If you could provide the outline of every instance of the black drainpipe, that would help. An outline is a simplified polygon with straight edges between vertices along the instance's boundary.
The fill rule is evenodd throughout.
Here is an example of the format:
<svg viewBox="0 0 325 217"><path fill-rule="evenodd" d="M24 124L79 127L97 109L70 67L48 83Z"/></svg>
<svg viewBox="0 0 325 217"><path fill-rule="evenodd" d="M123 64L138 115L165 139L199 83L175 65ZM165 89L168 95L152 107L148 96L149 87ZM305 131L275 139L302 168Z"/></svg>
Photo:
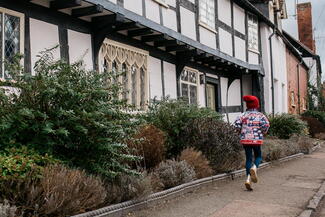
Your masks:
<svg viewBox="0 0 325 217"><path fill-rule="evenodd" d="M273 33L269 36L268 41L269 39L270 53L270 62L271 66L270 64L271 70L271 85L272 101L272 115L273 117L275 113L274 98L274 80L273 63L273 57L272 42L272 38L275 34L275 30L273 27Z"/></svg>

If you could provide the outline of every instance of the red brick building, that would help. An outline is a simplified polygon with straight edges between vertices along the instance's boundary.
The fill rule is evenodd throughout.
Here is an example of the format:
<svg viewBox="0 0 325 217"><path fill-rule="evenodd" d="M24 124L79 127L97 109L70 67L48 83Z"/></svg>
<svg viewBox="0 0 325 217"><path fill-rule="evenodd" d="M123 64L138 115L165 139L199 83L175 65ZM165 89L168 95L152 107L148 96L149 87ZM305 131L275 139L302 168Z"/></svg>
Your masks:
<svg viewBox="0 0 325 217"><path fill-rule="evenodd" d="M286 51L287 70L288 92L288 112L291 114L300 114L307 110L308 103L307 102L308 91L307 87L308 83L308 68L306 64L302 60L301 56L295 51L291 47L287 46Z"/></svg>

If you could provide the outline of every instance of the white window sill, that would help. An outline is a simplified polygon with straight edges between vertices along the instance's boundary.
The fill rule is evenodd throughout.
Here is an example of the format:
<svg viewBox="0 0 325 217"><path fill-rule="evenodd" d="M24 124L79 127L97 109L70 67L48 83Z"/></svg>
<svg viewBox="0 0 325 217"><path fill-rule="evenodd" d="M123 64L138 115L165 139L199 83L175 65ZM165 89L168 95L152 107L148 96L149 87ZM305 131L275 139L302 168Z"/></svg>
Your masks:
<svg viewBox="0 0 325 217"><path fill-rule="evenodd" d="M163 6L166 8L169 8L169 5L160 0L152 0Z"/></svg>
<svg viewBox="0 0 325 217"><path fill-rule="evenodd" d="M201 26L206 29L216 34L217 34L217 31L213 28L209 27L207 24L200 22L199 21L199 26Z"/></svg>

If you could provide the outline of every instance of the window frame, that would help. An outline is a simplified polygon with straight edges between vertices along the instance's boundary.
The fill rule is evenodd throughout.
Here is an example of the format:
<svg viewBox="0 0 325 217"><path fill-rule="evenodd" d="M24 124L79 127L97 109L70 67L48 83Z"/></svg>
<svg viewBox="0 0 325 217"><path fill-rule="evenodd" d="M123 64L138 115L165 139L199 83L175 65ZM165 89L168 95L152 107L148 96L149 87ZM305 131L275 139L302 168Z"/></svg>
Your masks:
<svg viewBox="0 0 325 217"><path fill-rule="evenodd" d="M198 7L199 8L198 11L199 15L198 17L199 25L215 33L217 33L216 28L216 15L215 11L216 5L214 0L203 0L199 0L198 3L199 4ZM202 21L202 18L203 14L201 10L201 5L202 3L203 5L203 1L205 1L204 3L207 4L207 1L212 1L214 6L213 9L213 26L211 26L206 22ZM208 16L207 12L204 16ZM208 20L208 17L206 17L206 20Z"/></svg>
<svg viewBox="0 0 325 217"><path fill-rule="evenodd" d="M1 37L2 41L0 43L2 43L1 55L0 64L1 69L0 74L0 79L5 79L4 73L5 69L4 64L4 51L5 47L4 36L4 15L7 14L12 16L19 17L20 21L20 26L19 31L20 29L19 35L20 39L19 48L19 54L24 55L24 51L25 47L24 48L25 40L25 19L25 15L22 13L5 8L1 7L0 8L0 13L2 17L2 20L1 18L2 23L0 23L2 29L2 33ZM21 60L21 64L23 65L23 57Z"/></svg>
<svg viewBox="0 0 325 217"><path fill-rule="evenodd" d="M131 70L134 65L137 71L136 76L136 103L135 108L139 111L143 111L147 110L149 101L150 85L149 81L150 81L148 69L149 52L135 47L117 42L106 38L102 44L100 51L98 60L100 73L111 72L113 63L116 62L117 66L117 72L123 71L123 66L125 63L126 69L127 87L128 91L126 95L126 99L128 104L132 105L132 86L133 82L132 78L132 74ZM117 55L110 64L109 62L106 71L105 68L105 56L102 52L103 46L112 46L117 48L123 50L123 52L129 52L140 55L144 57L144 61L141 67L136 66L136 62L129 64L126 58L123 62L119 62ZM144 105L142 108L141 101L141 68L145 74L143 84L144 82ZM124 76L120 76L118 80L124 88L125 87ZM120 97L121 99L125 96L121 93Z"/></svg>
<svg viewBox="0 0 325 217"><path fill-rule="evenodd" d="M193 82L189 82L189 81L182 80L181 75L180 75L179 79L179 83L180 97L183 98L184 96L182 94L182 84L185 84L189 86L191 85L193 86L196 86L196 95L197 93L196 101L196 105L199 105L199 98L200 76L200 72L197 70L186 66L186 67L183 68L182 73L185 71L187 71L194 72L196 75L196 81L195 85L194 84ZM191 104L190 93L190 89L188 89L188 96L187 100L189 104Z"/></svg>
<svg viewBox="0 0 325 217"><path fill-rule="evenodd" d="M296 96L295 98L295 93L296 92L292 91L291 92L290 98L291 104L292 107L296 107L295 100Z"/></svg>
<svg viewBox="0 0 325 217"><path fill-rule="evenodd" d="M258 17L255 15L251 13L247 13L247 37L248 45L247 43L248 49L248 50L259 54L260 53L259 50L260 46L259 41L260 36L259 35L259 26ZM250 36L250 28L252 28L256 29L256 40L257 48L252 47L252 45L250 45L250 38L253 36ZM254 23L254 19L256 22L257 23ZM250 19L251 16L253 19Z"/></svg>

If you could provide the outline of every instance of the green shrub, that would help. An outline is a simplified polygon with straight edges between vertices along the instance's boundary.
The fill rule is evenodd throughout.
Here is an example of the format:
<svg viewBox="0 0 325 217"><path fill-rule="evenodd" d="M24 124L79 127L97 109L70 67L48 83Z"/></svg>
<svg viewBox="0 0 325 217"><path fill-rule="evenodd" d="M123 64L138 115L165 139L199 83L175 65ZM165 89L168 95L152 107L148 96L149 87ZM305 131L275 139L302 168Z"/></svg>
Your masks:
<svg viewBox="0 0 325 217"><path fill-rule="evenodd" d="M289 139L293 134L302 135L308 133L308 128L306 123L297 117L293 115L287 114L282 114L280 115L276 115L273 117L269 117L270 124L270 128L268 134L271 136L275 136L281 139Z"/></svg>
<svg viewBox="0 0 325 217"><path fill-rule="evenodd" d="M219 120L223 117L216 112L207 108L200 108L196 105L190 105L186 102L182 100L173 100L165 99L164 101L158 102L153 103L146 115L144 117L148 122L154 125L164 131L167 135L166 147L167 149L167 157L171 158L179 155L181 151L185 148L184 143L180 139L188 122L192 120L197 118L208 117Z"/></svg>
<svg viewBox="0 0 325 217"><path fill-rule="evenodd" d="M130 121L131 116L124 112L127 108L125 102L118 99L122 89L119 84L110 82L114 77L109 73L87 72L80 63L70 65L62 61L54 61L50 52L45 52L35 66L35 77L22 73L12 72L16 82L12 84L16 89L17 94L10 95L0 94L0 145L8 147L25 145L43 153L51 153L61 159L68 161L75 166L83 168L93 173L112 178L121 173L134 173L127 167L127 162L137 159L130 155L125 142L134 131L135 121Z"/></svg>
<svg viewBox="0 0 325 217"><path fill-rule="evenodd" d="M27 149L27 147L23 147L19 148L9 148L0 153L0 182L5 180L16 179L24 179L28 177L31 178L37 178L41 177L44 167L48 165L58 163L59 161L48 155L41 155L30 149Z"/></svg>
<svg viewBox="0 0 325 217"><path fill-rule="evenodd" d="M189 182L195 179L196 175L193 167L191 167L186 161L166 160L168 161L161 162L155 170L154 173L159 179L162 184L164 189L166 189Z"/></svg>
<svg viewBox="0 0 325 217"><path fill-rule="evenodd" d="M188 122L184 133L183 138L184 145L194 147L198 150L200 150L209 161L213 169L217 172L225 172L233 170L239 168L242 160L241 154L242 148L239 141L239 134L237 130L232 126L216 119L210 118L199 118Z"/></svg>
<svg viewBox="0 0 325 217"><path fill-rule="evenodd" d="M325 128L324 124L317 119L318 118L308 117L309 116L306 117L304 116L300 118L308 124L309 133L312 137L316 138L319 134L325 133Z"/></svg>

